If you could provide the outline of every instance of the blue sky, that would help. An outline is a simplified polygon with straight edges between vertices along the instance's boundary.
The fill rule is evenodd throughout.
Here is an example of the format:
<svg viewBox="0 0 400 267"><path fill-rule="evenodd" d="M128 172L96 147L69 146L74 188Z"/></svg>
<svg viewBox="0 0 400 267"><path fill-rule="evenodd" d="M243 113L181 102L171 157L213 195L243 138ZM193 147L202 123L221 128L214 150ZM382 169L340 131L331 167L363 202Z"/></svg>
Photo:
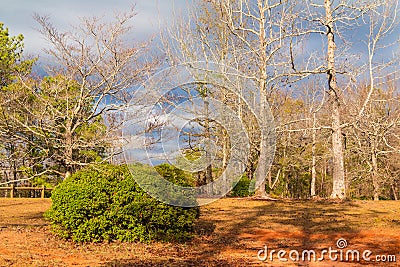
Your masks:
<svg viewBox="0 0 400 267"><path fill-rule="evenodd" d="M187 8L190 4L190 0L139 0L135 1L129 0L119 0L115 1L109 0L44 0L1 0L0 19L9 29L11 35L16 35L22 33L25 37L25 51L31 54L35 54L40 53L41 49L46 46L46 42L35 29L38 25L33 18L33 14L37 13L41 15L49 15L53 23L60 29L66 29L70 25L78 24L79 17L88 16L112 16L114 10L123 10L135 3L138 14L133 21L135 36L136 40L143 40L158 32L159 24L159 20L166 21L172 21L174 10L179 13Z"/></svg>
<svg viewBox="0 0 400 267"><path fill-rule="evenodd" d="M0 12L0 22L4 23L9 30L12 36L21 33L25 36L25 52L35 55L40 54L42 49L46 47L47 43L35 28L39 27L33 18L33 14L48 15L55 26L59 29L68 29L71 24L75 25L79 23L79 17L88 16L112 16L114 11L118 10L122 11L134 4L136 4L137 15L132 22L134 27L134 38L138 41L144 40L156 34L159 30L159 22L162 21L161 25L165 26L174 19L174 11L178 14L187 14L187 9L191 7L193 0L119 0L115 1L109 0L13 0L0 0L1 5ZM367 51L367 45L359 40L365 39L367 27L363 27L353 32L351 36L347 39L353 42L352 51L365 58ZM391 57L393 52L399 52L398 45L378 52L377 59L379 62L382 58ZM321 47L321 43L312 39L308 43L311 47L310 52ZM399 28L390 38L398 38L400 32ZM43 53L41 57L43 60Z"/></svg>
<svg viewBox="0 0 400 267"><path fill-rule="evenodd" d="M174 11L185 14L185 9L190 8L192 0L118 0L116 1L108 0L27 0L0 0L1 4L0 13L0 22L4 22L6 27L8 27L12 36L21 33L25 36L26 51L29 53L38 53L46 44L39 33L35 30L38 26L33 18L33 14L37 13L41 15L49 15L53 23L60 29L66 28L71 24L78 24L78 17L87 16L102 16L100 15L112 16L114 10L123 10L135 3L138 14L133 22L137 40L145 39L158 32L159 21L167 22L172 20ZM362 39L365 34L364 29L358 34ZM363 49L363 45L357 45L357 49ZM164 26L169 23L163 23Z"/></svg>

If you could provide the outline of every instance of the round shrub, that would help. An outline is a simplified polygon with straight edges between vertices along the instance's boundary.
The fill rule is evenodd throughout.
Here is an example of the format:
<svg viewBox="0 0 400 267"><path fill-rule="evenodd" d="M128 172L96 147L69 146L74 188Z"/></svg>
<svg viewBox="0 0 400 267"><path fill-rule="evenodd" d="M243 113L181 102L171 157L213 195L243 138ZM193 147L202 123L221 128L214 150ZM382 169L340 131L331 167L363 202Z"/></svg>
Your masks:
<svg viewBox="0 0 400 267"><path fill-rule="evenodd" d="M184 208L167 205L151 197L138 186L130 172L126 166L103 165L86 168L69 177L55 188L52 193L52 205L50 209L45 215L51 222L54 233L64 238L79 242L96 242L116 240L125 241L140 241L161 240L168 241L189 239L192 235L194 222L199 217L199 208ZM139 175L150 178L154 175L149 167L142 165L135 165L133 175Z"/></svg>

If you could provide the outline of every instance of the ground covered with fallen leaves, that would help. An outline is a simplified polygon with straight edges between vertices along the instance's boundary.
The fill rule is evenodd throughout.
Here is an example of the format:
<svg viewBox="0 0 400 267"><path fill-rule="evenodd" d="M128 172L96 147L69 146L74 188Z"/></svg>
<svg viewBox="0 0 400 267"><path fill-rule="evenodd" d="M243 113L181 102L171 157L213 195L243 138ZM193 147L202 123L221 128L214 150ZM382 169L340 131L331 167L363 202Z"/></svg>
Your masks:
<svg viewBox="0 0 400 267"><path fill-rule="evenodd" d="M43 212L49 208L52 202L48 199L4 199L0 200L0 266L400 266L400 202L392 201L383 201L379 202L367 201L334 202L325 200L317 201L295 201L285 200L271 201L224 198L201 208L202 214L196 226L196 238L185 243L165 243L157 242L148 244L119 242L95 244L76 244L70 241L61 240L52 234L47 221L43 219ZM320 258L320 252L330 247L337 250L337 261L331 261L326 254L323 261L301 260L302 250L315 250ZM350 256L347 262L345 255L347 250L372 251L369 260L352 261ZM345 239L348 245L342 249L344 260L340 260L337 239ZM300 252L300 261L292 261L288 255L292 249ZM267 246L268 259L260 261L257 256L258 252L263 249L259 257L265 256L265 246ZM280 249L288 252L282 257L288 261L278 260L277 253ZM272 262L269 258L271 250L276 250ZM393 262L393 257L388 258L395 254L397 262ZM386 262L376 261L386 257Z"/></svg>

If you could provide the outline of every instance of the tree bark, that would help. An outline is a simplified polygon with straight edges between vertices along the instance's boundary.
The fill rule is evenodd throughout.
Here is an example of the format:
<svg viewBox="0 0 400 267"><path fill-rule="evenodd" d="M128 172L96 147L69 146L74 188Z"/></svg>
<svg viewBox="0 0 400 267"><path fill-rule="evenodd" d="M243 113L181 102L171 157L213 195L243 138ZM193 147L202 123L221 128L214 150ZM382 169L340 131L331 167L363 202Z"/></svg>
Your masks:
<svg viewBox="0 0 400 267"><path fill-rule="evenodd" d="M346 196L346 191L344 167L343 138L342 134L340 109L339 90L337 82L335 63L335 58L336 44L334 38L334 29L333 12L331 8L332 4L331 0L325 0L325 5L327 34L327 48L328 66L327 73L329 85L329 96L332 109L332 142L333 164L333 186L331 198L336 199L334 198L344 199Z"/></svg>
<svg viewBox="0 0 400 267"><path fill-rule="evenodd" d="M379 199L380 189L378 173L378 168L377 157L375 151L373 151L371 159L372 163L372 172L371 172L373 187L373 197L374 201L378 201Z"/></svg>
<svg viewBox="0 0 400 267"><path fill-rule="evenodd" d="M72 133L69 131L68 130L65 134L65 150L64 161L66 169L64 177L64 179L67 179L73 172L73 146Z"/></svg>
<svg viewBox="0 0 400 267"><path fill-rule="evenodd" d="M312 139L312 159L311 178L311 187L310 191L311 197L315 197L316 195L316 157L315 153L316 147L316 115L314 111L313 116L313 120Z"/></svg>
<svg viewBox="0 0 400 267"><path fill-rule="evenodd" d="M395 186L395 182L394 182L391 184L392 192L393 190L394 200L398 201L398 193Z"/></svg>
<svg viewBox="0 0 400 267"><path fill-rule="evenodd" d="M223 136L223 146L222 150L223 154L222 161L222 168L223 172L222 174L223 184L224 188L220 188L222 189L222 192L226 192L227 189L231 187L229 186L231 185L227 184L227 179L226 170L225 172L227 165L229 152L228 149L228 140L226 136Z"/></svg>
<svg viewBox="0 0 400 267"><path fill-rule="evenodd" d="M267 166L267 160L268 154L267 156L268 148L267 137L262 132L261 137L260 148L260 152L258 160L258 164L256 172L256 177L257 181L262 181L262 182L256 191L256 196L260 196L262 197L267 195L265 190L267 171L268 173ZM260 119L264 120L264 124L266 119L265 112L266 108L265 101L266 103L265 94L261 94L261 99L262 97L261 104L261 110L262 114L261 115L263 118Z"/></svg>
<svg viewBox="0 0 400 267"><path fill-rule="evenodd" d="M211 147L211 133L210 129L209 108L209 103L206 96L204 100L205 116L205 147L206 145L205 150L207 164L208 164L205 170L205 179L207 185L213 181L212 172L212 168ZM212 194L212 192L207 192L208 194Z"/></svg>
<svg viewBox="0 0 400 267"><path fill-rule="evenodd" d="M260 99L260 103L261 107L259 116L261 121L261 128L266 124L267 104L267 96L266 91L267 83L267 57L266 36L265 29L266 19L264 10L263 1L259 0L257 3L260 14L259 23L259 37L260 59L260 76L259 83ZM261 197L266 196L265 185L266 185L267 167L267 144L267 138L265 135L265 129L261 129L260 151L258 160L258 164L256 172L256 181L262 181L260 185L256 190L255 195Z"/></svg>

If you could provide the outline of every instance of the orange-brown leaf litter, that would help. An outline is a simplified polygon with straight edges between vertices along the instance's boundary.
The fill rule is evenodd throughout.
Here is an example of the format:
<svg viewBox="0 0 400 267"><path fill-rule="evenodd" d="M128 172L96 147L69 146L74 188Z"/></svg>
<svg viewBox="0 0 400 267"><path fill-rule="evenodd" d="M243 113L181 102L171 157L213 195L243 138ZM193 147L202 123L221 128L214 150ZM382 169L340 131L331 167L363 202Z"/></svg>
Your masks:
<svg viewBox="0 0 400 267"><path fill-rule="evenodd" d="M168 243L156 242L148 244L118 242L95 244L78 244L60 239L52 234L48 223L43 217L43 213L52 205L49 199L4 199L0 200L0 266L350 266L400 266L400 202L392 201L352 201L346 202L322 201L291 201L287 200L267 201L225 198L201 208L202 214L196 226L196 237L187 243ZM292 251L314 250L318 252L328 248L337 249L336 241L341 238L346 239L347 245L343 250L371 251L370 261L332 261L326 256L323 261L290 261L280 261L275 254L280 250ZM259 261L257 253L268 246L268 253L272 250L276 250L273 260ZM376 255L386 256L387 262L376 262ZM388 261L388 255L396 255L396 262Z"/></svg>

